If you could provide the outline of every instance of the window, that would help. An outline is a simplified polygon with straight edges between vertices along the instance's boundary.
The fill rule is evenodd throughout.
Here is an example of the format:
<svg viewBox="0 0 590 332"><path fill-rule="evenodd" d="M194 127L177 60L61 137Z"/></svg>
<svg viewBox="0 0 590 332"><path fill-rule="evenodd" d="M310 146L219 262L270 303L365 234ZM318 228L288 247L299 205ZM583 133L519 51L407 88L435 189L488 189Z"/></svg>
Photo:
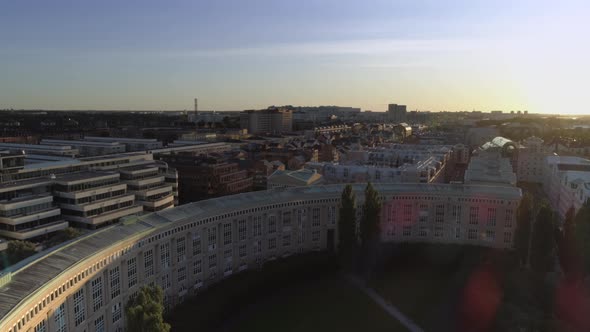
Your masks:
<svg viewBox="0 0 590 332"><path fill-rule="evenodd" d="M193 234L192 240L192 244L193 256L195 256L201 254L201 240L199 235L197 234Z"/></svg>
<svg viewBox="0 0 590 332"><path fill-rule="evenodd" d="M496 208L488 208L487 213L487 226L496 226Z"/></svg>
<svg viewBox="0 0 590 332"><path fill-rule="evenodd" d="M412 212L412 205L410 204L405 204L403 208L403 214L404 222L411 222Z"/></svg>
<svg viewBox="0 0 590 332"><path fill-rule="evenodd" d="M95 332L104 332L104 316L101 315L101 316L96 319L94 323L95 327Z"/></svg>
<svg viewBox="0 0 590 332"><path fill-rule="evenodd" d="M227 245L232 243L232 227L231 223L227 223L223 225L223 233L224 245Z"/></svg>
<svg viewBox="0 0 590 332"><path fill-rule="evenodd" d="M119 303L115 303L112 308L112 322L114 323L121 319L122 312L121 307L121 302L117 302Z"/></svg>
<svg viewBox="0 0 590 332"><path fill-rule="evenodd" d="M227 248L229 249L224 250L224 257L226 260L227 261L231 261L233 257L233 252L232 248Z"/></svg>
<svg viewBox="0 0 590 332"><path fill-rule="evenodd" d="M201 259L198 259L193 262L193 274L198 274L202 272L202 263Z"/></svg>
<svg viewBox="0 0 590 332"><path fill-rule="evenodd" d="M120 295L120 270L119 266L117 266L109 270L110 282L111 296L111 300Z"/></svg>
<svg viewBox="0 0 590 332"><path fill-rule="evenodd" d="M186 256L186 239L185 237L181 237L177 239L177 262L181 262L185 260Z"/></svg>
<svg viewBox="0 0 590 332"><path fill-rule="evenodd" d="M73 297L74 303L74 312L75 326L79 326L85 319L85 309L84 292L84 288L82 288L75 292Z"/></svg>
<svg viewBox="0 0 590 332"><path fill-rule="evenodd" d="M305 232L303 229L299 231L297 243L300 244L304 243L305 241Z"/></svg>
<svg viewBox="0 0 590 332"><path fill-rule="evenodd" d="M146 278L152 276L154 273L153 253L151 249L144 252L144 258L145 276Z"/></svg>
<svg viewBox="0 0 590 332"><path fill-rule="evenodd" d="M178 282L182 282L186 280L187 277L186 268L187 267L183 266L179 268L178 269L177 274L177 278Z"/></svg>
<svg viewBox="0 0 590 332"><path fill-rule="evenodd" d="M336 223L336 207L334 206L329 206L327 209L328 221L330 225L335 225Z"/></svg>
<svg viewBox="0 0 590 332"><path fill-rule="evenodd" d="M253 236L256 237L262 236L262 216L256 216L254 217L253 226L253 232L254 232Z"/></svg>
<svg viewBox="0 0 590 332"><path fill-rule="evenodd" d="M312 227L319 227L320 225L320 208L318 207L314 207L312 210Z"/></svg>
<svg viewBox="0 0 590 332"><path fill-rule="evenodd" d="M216 268L217 265L216 254L213 254L209 255L209 260L208 258L209 265L209 269L213 269Z"/></svg>
<svg viewBox="0 0 590 332"><path fill-rule="evenodd" d="M47 321L43 320L41 322L37 324L34 328L34 332L45 332L47 331L47 327L46 322Z"/></svg>
<svg viewBox="0 0 590 332"><path fill-rule="evenodd" d="M462 207L461 205L454 205L452 209L452 215L456 222L457 223L461 223L461 219Z"/></svg>
<svg viewBox="0 0 590 332"><path fill-rule="evenodd" d="M259 254L262 252L262 241L260 240L258 240L254 242L254 245L256 253Z"/></svg>
<svg viewBox="0 0 590 332"><path fill-rule="evenodd" d="M455 235L456 239L460 239L461 235L461 230L458 226L455 230Z"/></svg>
<svg viewBox="0 0 590 332"><path fill-rule="evenodd" d="M170 244L167 242L160 245L161 265L164 270L169 268L170 266Z"/></svg>
<svg viewBox="0 0 590 332"><path fill-rule="evenodd" d="M491 230L487 230L486 233L486 240L492 242L495 240L495 231Z"/></svg>
<svg viewBox="0 0 590 332"><path fill-rule="evenodd" d="M283 247L285 247L290 246L291 242L291 236L290 234L286 234L284 235L283 236L282 243Z"/></svg>
<svg viewBox="0 0 590 332"><path fill-rule="evenodd" d="M238 237L239 241L243 241L246 240L247 236L247 227L246 220L244 219L238 221Z"/></svg>
<svg viewBox="0 0 590 332"><path fill-rule="evenodd" d="M403 233L402 233L404 237L408 237L411 236L411 231L412 227L410 226L404 226L403 229Z"/></svg>
<svg viewBox="0 0 590 332"><path fill-rule="evenodd" d="M473 240L477 239L477 230L475 229L469 229L468 232L468 238L469 240Z"/></svg>
<svg viewBox="0 0 590 332"><path fill-rule="evenodd" d="M127 261L127 265L128 271L127 270L128 276L128 287L130 288L136 285L137 283L137 271L136 258L134 257L132 258L131 258Z"/></svg>
<svg viewBox="0 0 590 332"><path fill-rule="evenodd" d="M319 242L320 240L320 232L319 230L315 230L313 231L312 232L312 242Z"/></svg>
<svg viewBox="0 0 590 332"><path fill-rule="evenodd" d="M166 273L162 275L162 282L161 286L163 290L165 290L169 288L171 286L170 277L168 273Z"/></svg>
<svg viewBox="0 0 590 332"><path fill-rule="evenodd" d="M268 219L268 234L272 234L276 233L276 216L269 216Z"/></svg>
<svg viewBox="0 0 590 332"><path fill-rule="evenodd" d="M505 225L503 225L507 228L512 228L513 226L513 222L514 214L512 209L507 209L505 213Z"/></svg>
<svg viewBox="0 0 590 332"><path fill-rule="evenodd" d="M506 244L510 244L512 241L512 233L510 232L504 232L504 243Z"/></svg>
<svg viewBox="0 0 590 332"><path fill-rule="evenodd" d="M291 211L287 211L283 213L283 227L286 227L291 225Z"/></svg>
<svg viewBox="0 0 590 332"><path fill-rule="evenodd" d="M469 223L469 224L476 225L478 224L478 220L479 208L477 207L472 206L471 208L470 206Z"/></svg>
<svg viewBox="0 0 590 332"><path fill-rule="evenodd" d="M65 309L65 302L63 303L57 307L54 313L54 317L55 327L56 332L66 332L67 326L66 328Z"/></svg>
<svg viewBox="0 0 590 332"><path fill-rule="evenodd" d="M271 250L276 248L276 238L272 238L268 239L268 249Z"/></svg>
<svg viewBox="0 0 590 332"><path fill-rule="evenodd" d="M425 237L428 236L428 228L425 226L420 226L419 232L419 236L421 237Z"/></svg>
<svg viewBox="0 0 590 332"><path fill-rule="evenodd" d="M435 213L435 222L440 223L444 222L444 206L443 204L439 204L436 206ZM435 231L435 235L436 237L436 233Z"/></svg>
<svg viewBox="0 0 590 332"><path fill-rule="evenodd" d="M241 244L238 249L239 253L239 257L242 258L247 256L247 249L246 244Z"/></svg>
<svg viewBox="0 0 590 332"><path fill-rule="evenodd" d="M91 281L92 294L93 302L93 308L95 312L100 309L103 303L102 298L102 277L99 277Z"/></svg>
<svg viewBox="0 0 590 332"><path fill-rule="evenodd" d="M215 250L215 247L217 239L217 228L214 226L208 229L208 242L209 250Z"/></svg>

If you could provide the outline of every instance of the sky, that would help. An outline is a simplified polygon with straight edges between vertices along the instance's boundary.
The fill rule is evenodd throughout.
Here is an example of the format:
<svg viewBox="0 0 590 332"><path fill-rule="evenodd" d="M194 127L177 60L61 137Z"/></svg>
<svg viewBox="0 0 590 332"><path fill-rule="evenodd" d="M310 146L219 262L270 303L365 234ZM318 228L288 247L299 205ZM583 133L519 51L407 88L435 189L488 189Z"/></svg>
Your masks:
<svg viewBox="0 0 590 332"><path fill-rule="evenodd" d="M372 0L360 1L338 0L215 0L169 1L6 0L0 2L0 109L98 109L175 110L192 109L193 98L199 97L199 108L210 110L236 110L262 108L272 105L335 105L360 107L364 110L384 111L389 103L405 104L412 110L450 111L469 110L528 110L535 113L590 114L588 103L590 70L590 2L574 0L556 1L534 0L456 0Z"/></svg>

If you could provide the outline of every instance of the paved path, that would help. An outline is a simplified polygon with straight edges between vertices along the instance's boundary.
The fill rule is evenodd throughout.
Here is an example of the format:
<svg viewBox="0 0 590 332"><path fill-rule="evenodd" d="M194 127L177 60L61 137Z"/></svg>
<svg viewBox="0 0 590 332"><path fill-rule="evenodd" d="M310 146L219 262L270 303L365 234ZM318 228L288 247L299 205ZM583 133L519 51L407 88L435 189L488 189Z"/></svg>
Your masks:
<svg viewBox="0 0 590 332"><path fill-rule="evenodd" d="M359 278L351 275L347 275L345 280L347 280L356 286L380 306L384 310L392 317L399 321L403 325L411 332L424 332L421 328L416 325L413 321L403 314L395 307L389 303L374 290L366 286L365 282Z"/></svg>

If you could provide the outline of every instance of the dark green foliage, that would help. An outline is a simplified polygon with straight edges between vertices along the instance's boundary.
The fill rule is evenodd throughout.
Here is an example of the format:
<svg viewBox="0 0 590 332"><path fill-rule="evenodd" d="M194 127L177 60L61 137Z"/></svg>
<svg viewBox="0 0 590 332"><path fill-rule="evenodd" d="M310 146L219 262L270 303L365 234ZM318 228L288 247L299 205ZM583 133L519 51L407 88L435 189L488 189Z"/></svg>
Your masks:
<svg viewBox="0 0 590 332"><path fill-rule="evenodd" d="M585 274L590 273L590 202L586 202L578 212L574 219L574 228L575 250L576 255L578 255L580 264Z"/></svg>
<svg viewBox="0 0 590 332"><path fill-rule="evenodd" d="M125 308L126 320L126 331L135 332L168 332L170 329L170 325L164 322L163 317L164 308L163 305L163 290L158 286L151 287L145 286L139 290L137 295L130 298Z"/></svg>
<svg viewBox="0 0 590 332"><path fill-rule="evenodd" d="M46 245L50 246L54 246L59 244L73 239L81 235L81 231L77 229L72 227L69 227L65 229L57 232L46 242Z"/></svg>
<svg viewBox="0 0 590 332"><path fill-rule="evenodd" d="M343 267L349 269L352 262L354 253L357 245L356 222L356 199L351 185L347 185L342 192L341 205L339 213L338 230L339 239L338 248L339 257Z"/></svg>
<svg viewBox="0 0 590 332"><path fill-rule="evenodd" d="M34 243L27 241L23 241L16 240L8 242L7 252L9 261L13 264L30 256L36 254L36 247Z"/></svg>
<svg viewBox="0 0 590 332"><path fill-rule="evenodd" d="M360 226L360 234L362 250L361 256L363 261L364 272L369 273L365 278L370 279L370 273L374 266L376 251L378 247L380 231L380 220L381 204L378 193L374 188L370 181L365 189L365 201L363 207L363 214Z"/></svg>
<svg viewBox="0 0 590 332"><path fill-rule="evenodd" d="M363 246L366 245L372 241L378 240L380 230L379 221L381 209L381 204L378 192L374 188L370 181L365 189L365 201L363 207L363 216L360 225L360 235Z"/></svg>
<svg viewBox="0 0 590 332"><path fill-rule="evenodd" d="M525 194L523 197L517 210L517 222L514 240L514 245L520 262L523 266L528 261L529 249L529 243L531 231L532 207L532 200L529 194Z"/></svg>
<svg viewBox="0 0 590 332"><path fill-rule="evenodd" d="M555 259L555 252L556 246L554 233L555 231L555 220L553 211L548 206L544 205L541 208L537 216L533 229L531 244L530 263L533 270L537 272L548 272L553 271Z"/></svg>
<svg viewBox="0 0 590 332"><path fill-rule="evenodd" d="M574 221L575 215L575 210L572 206L567 212L562 231L558 241L558 255L560 264L563 271L570 276L578 273L579 267L577 263L578 258L576 250L575 227Z"/></svg>

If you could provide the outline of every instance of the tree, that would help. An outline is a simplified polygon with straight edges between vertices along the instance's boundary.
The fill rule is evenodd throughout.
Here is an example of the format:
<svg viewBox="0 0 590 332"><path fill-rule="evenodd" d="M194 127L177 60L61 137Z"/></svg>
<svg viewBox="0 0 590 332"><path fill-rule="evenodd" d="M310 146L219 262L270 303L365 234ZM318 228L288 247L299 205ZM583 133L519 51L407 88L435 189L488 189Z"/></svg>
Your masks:
<svg viewBox="0 0 590 332"><path fill-rule="evenodd" d="M158 286L151 286L153 287L143 286L136 295L130 298L125 308L126 318L126 331L135 332L166 332L170 331L170 325L164 322L163 317L164 308L163 305L163 290Z"/></svg>
<svg viewBox="0 0 590 332"><path fill-rule="evenodd" d="M530 263L533 270L537 272L549 272L553 270L555 249L556 247L554 234L555 228L555 220L553 211L546 205L543 205L538 214L534 226L531 241Z"/></svg>
<svg viewBox="0 0 590 332"><path fill-rule="evenodd" d="M36 247L34 243L27 241L13 240L15 241L9 241L7 247L7 252L9 261L13 264L30 256L36 253Z"/></svg>
<svg viewBox="0 0 590 332"><path fill-rule="evenodd" d="M574 229L575 249L574 251L579 258L579 262L585 274L590 273L590 199L580 208L574 219Z"/></svg>
<svg viewBox="0 0 590 332"><path fill-rule="evenodd" d="M344 189L341 196L341 206L339 211L338 232L339 236L338 253L343 267L350 268L350 264L352 263L354 253L357 245L356 222L356 198L352 187L349 183Z"/></svg>
<svg viewBox="0 0 590 332"><path fill-rule="evenodd" d="M378 193L374 188L370 181L365 189L365 201L363 207L363 214L360 226L360 233L363 259L366 267L366 272L370 272L374 258L375 250L377 243L379 242L380 228L379 224L380 220L381 204Z"/></svg>
<svg viewBox="0 0 590 332"><path fill-rule="evenodd" d="M531 229L532 207L532 201L529 194L525 194L520 203L517 210L517 223L515 232L514 243L518 258L521 265L525 265L528 260L529 250L529 244Z"/></svg>
<svg viewBox="0 0 590 332"><path fill-rule="evenodd" d="M578 273L579 267L577 263L577 259L574 217L575 219L575 211L574 207L572 207L567 211L558 245L558 255L560 264L562 269L566 275L574 275Z"/></svg>

